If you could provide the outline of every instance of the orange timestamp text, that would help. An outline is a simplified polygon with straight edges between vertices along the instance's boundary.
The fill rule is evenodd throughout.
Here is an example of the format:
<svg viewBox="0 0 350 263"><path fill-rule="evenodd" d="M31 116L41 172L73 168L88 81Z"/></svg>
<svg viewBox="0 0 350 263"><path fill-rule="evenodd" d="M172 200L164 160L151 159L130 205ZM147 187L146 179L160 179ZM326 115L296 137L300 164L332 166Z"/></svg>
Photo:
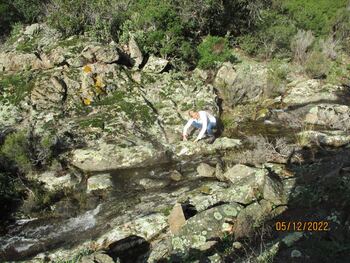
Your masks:
<svg viewBox="0 0 350 263"><path fill-rule="evenodd" d="M295 231L299 232L303 231L316 232L326 231L330 231L330 225L328 221L276 221L275 224L275 230L278 231Z"/></svg>

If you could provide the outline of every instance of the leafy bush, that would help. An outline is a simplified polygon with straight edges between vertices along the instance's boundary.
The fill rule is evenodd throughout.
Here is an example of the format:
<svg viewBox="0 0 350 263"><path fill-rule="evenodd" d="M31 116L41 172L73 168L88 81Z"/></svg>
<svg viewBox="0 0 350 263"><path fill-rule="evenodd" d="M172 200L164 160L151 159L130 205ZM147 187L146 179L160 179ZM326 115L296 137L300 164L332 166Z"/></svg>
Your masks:
<svg viewBox="0 0 350 263"><path fill-rule="evenodd" d="M26 171L31 170L31 163L30 156L29 143L25 132L16 132L7 136L3 145L1 148L1 153L6 157L11 160L15 162L21 170Z"/></svg>
<svg viewBox="0 0 350 263"><path fill-rule="evenodd" d="M51 161L52 155L53 138L49 135L44 136L40 137L32 135L31 133L29 137L25 131L18 131L7 136L1 148L1 153L7 158L15 163L19 167L21 171L25 172L29 171L34 167L40 167L47 164Z"/></svg>
<svg viewBox="0 0 350 263"><path fill-rule="evenodd" d="M10 1L0 1L0 35L6 35L10 32L11 28L15 23L19 22L28 23L32 23L39 20L43 10L43 4L47 1L33 0L14 0Z"/></svg>
<svg viewBox="0 0 350 263"><path fill-rule="evenodd" d="M326 77L329 72L330 68L330 62L322 52L317 51L313 51L310 55L306 61L305 66L305 70L308 75L313 78L322 78Z"/></svg>
<svg viewBox="0 0 350 263"><path fill-rule="evenodd" d="M235 58L232 53L229 46L227 38L217 37L208 35L197 48L200 58L198 64L199 67L205 69L214 68L218 62L222 62L229 61L234 62Z"/></svg>
<svg viewBox="0 0 350 263"><path fill-rule="evenodd" d="M287 13L296 23L299 28L306 30L310 30L314 32L318 36L322 36L326 35L331 32L332 28L332 22L337 15L337 10L341 9L346 7L348 0L340 0L336 1L332 0L293 0L285 1L279 0L282 11Z"/></svg>
<svg viewBox="0 0 350 263"><path fill-rule="evenodd" d="M108 1L71 0L51 0L49 4L46 5L48 16L48 21L51 26L59 30L63 35L68 36L85 33L95 37L99 40L107 41L111 39L112 33L117 35L116 31L118 30L121 23L122 14L127 10L127 1L114 0Z"/></svg>
<svg viewBox="0 0 350 263"><path fill-rule="evenodd" d="M271 10L264 10L261 14L261 22L257 24L254 32L247 35L244 35L238 38L238 42L243 50L252 55L261 55L265 58L269 58L275 56L283 54L285 56L290 53L290 42L292 38L296 31L296 28L291 20L290 20L283 15Z"/></svg>

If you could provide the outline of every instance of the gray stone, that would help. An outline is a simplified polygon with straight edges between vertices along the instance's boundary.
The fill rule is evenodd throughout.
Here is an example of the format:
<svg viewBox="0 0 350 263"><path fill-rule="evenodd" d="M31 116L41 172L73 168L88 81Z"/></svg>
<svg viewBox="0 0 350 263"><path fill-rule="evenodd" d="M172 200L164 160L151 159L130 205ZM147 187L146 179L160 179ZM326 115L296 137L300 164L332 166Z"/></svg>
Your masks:
<svg viewBox="0 0 350 263"><path fill-rule="evenodd" d="M184 252L191 248L196 248L198 249L206 244L207 240L217 238L223 237L224 234L231 229L230 225L227 221L233 220L238 214L242 207L237 204L226 204L219 206L215 207L197 214L193 217L187 220L186 224L182 227L178 235L172 238L172 245L174 250Z"/></svg>
<svg viewBox="0 0 350 263"><path fill-rule="evenodd" d="M311 80L297 80L289 84L289 89L287 93L283 99L283 103L284 103L290 106L297 105L302 105L311 103L315 102L326 101L335 101L339 100L339 93L345 89L343 87L328 84L322 86L322 81L313 79Z"/></svg>
<svg viewBox="0 0 350 263"><path fill-rule="evenodd" d="M113 184L112 179L110 174L99 174L88 178L87 183L87 193L98 190L105 190L113 188L114 185Z"/></svg>
<svg viewBox="0 0 350 263"><path fill-rule="evenodd" d="M237 77L237 73L233 65L229 62L225 62L220 68L217 73L214 81L214 85L222 88L227 87L229 87L233 85Z"/></svg>
<svg viewBox="0 0 350 263"><path fill-rule="evenodd" d="M286 202L285 200L282 181L278 178L274 177L268 175L268 176L265 177L265 182L263 190L263 198L271 202L276 205L280 205Z"/></svg>
<svg viewBox="0 0 350 263"><path fill-rule="evenodd" d="M138 182L143 188L147 190L152 189L156 189L163 188L168 185L168 182L160 180L145 178L143 178L138 181Z"/></svg>
<svg viewBox="0 0 350 263"><path fill-rule="evenodd" d="M346 130L350 128L350 109L347 105L329 104L319 104L319 105L312 107L306 115L305 122L309 124L322 125L332 128L341 129Z"/></svg>
<svg viewBox="0 0 350 263"><path fill-rule="evenodd" d="M282 241L286 246L290 247L296 242L301 239L304 235L303 232L294 232L292 233L291 233L286 236L282 239Z"/></svg>
<svg viewBox="0 0 350 263"><path fill-rule="evenodd" d="M116 169L138 167L143 167L154 164L159 164L167 160L165 158L165 153L160 152L152 147L152 145L136 146L125 148L110 144L100 143L98 149L91 148L81 149L77 149L73 151L72 164L81 169L85 171L97 171L104 171Z"/></svg>
<svg viewBox="0 0 350 263"><path fill-rule="evenodd" d="M254 168L245 165L239 164L237 164L231 168L227 170L227 171L223 176L233 184L237 184L243 181L251 180L249 179L252 178L256 179L259 183L263 183L264 179L264 178L268 173L268 171L264 169Z"/></svg>
<svg viewBox="0 0 350 263"><path fill-rule="evenodd" d="M47 171L40 174L39 174L32 176L37 180L44 183L45 187L46 188L51 191L57 191L61 190L65 188L73 188L78 184L79 184L81 180L82 179L70 173L68 173L62 176L56 176L56 172L54 171Z"/></svg>
<svg viewBox="0 0 350 263"><path fill-rule="evenodd" d="M310 130L312 131L304 131L297 134L298 137L302 144L309 144L311 143L323 145L336 147L340 147L346 145L350 143L350 136L347 132L341 131L314 131Z"/></svg>
<svg viewBox="0 0 350 263"><path fill-rule="evenodd" d="M175 204L168 218L168 221L171 233L174 234L178 234L180 231L182 227L186 222L186 221L181 204L177 203L178 204Z"/></svg>
<svg viewBox="0 0 350 263"><path fill-rule="evenodd" d="M130 54L130 58L132 59L133 65L135 68L139 68L143 61L143 56L141 51L134 37L130 37L128 45L129 50Z"/></svg>
<svg viewBox="0 0 350 263"><path fill-rule="evenodd" d="M197 172L199 177L214 177L215 175L215 171L216 169L205 163L201 163L197 168Z"/></svg>
<svg viewBox="0 0 350 263"><path fill-rule="evenodd" d="M176 170L175 170L171 172L170 177L173 181L177 181L176 182L181 180L182 178L182 177L181 173Z"/></svg>
<svg viewBox="0 0 350 263"><path fill-rule="evenodd" d="M153 73L160 73L168 66L169 62L168 60L152 56L150 56L146 64L143 69L144 72Z"/></svg>

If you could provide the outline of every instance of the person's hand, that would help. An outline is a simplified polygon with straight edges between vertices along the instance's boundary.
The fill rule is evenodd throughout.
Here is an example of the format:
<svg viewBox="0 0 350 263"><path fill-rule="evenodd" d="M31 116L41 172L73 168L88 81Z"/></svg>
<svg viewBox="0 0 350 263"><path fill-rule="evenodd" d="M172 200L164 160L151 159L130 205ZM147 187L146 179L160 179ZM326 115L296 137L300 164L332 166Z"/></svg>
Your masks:
<svg viewBox="0 0 350 263"><path fill-rule="evenodd" d="M183 141L187 141L187 135L183 135Z"/></svg>

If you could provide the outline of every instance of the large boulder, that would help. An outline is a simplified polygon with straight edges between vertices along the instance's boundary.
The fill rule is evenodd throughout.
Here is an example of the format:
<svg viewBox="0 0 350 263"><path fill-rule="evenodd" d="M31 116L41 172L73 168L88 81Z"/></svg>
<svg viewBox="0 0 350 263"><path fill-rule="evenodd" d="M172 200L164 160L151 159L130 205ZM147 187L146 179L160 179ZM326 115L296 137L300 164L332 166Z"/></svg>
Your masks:
<svg viewBox="0 0 350 263"><path fill-rule="evenodd" d="M346 130L350 128L350 107L346 105L330 104L321 104L311 108L307 114L305 118L305 122L310 124L321 125L327 126L331 128L342 129Z"/></svg>
<svg viewBox="0 0 350 263"><path fill-rule="evenodd" d="M78 175L73 173L68 173L58 176L56 172L54 171L48 171L38 174L31 175L32 178L37 180L38 181L43 183L45 188L50 191L59 191L65 188L73 188L77 186L81 181L82 180L81 176Z"/></svg>
<svg viewBox="0 0 350 263"><path fill-rule="evenodd" d="M241 141L238 139L234 139L223 137L215 140L216 141L212 144L208 144L204 142L192 143L194 142L180 142L175 146L174 153L174 158L179 160L185 158L191 157L195 155L207 155L212 153L218 150L231 150L236 149L241 146Z"/></svg>
<svg viewBox="0 0 350 263"><path fill-rule="evenodd" d="M217 73L214 81L214 85L218 87L223 87L223 88L232 86L234 83L237 77L237 73L233 65L229 62L225 62L220 68Z"/></svg>
<svg viewBox="0 0 350 263"><path fill-rule="evenodd" d="M209 240L223 237L226 233L230 233L232 226L229 222L234 220L238 215L242 208L239 204L233 204L226 204L209 209L200 213L189 219L186 223L181 229L178 235L174 236L172 239L172 244L173 250L177 251L181 254L187 251L191 248L195 249L199 249Z"/></svg>

